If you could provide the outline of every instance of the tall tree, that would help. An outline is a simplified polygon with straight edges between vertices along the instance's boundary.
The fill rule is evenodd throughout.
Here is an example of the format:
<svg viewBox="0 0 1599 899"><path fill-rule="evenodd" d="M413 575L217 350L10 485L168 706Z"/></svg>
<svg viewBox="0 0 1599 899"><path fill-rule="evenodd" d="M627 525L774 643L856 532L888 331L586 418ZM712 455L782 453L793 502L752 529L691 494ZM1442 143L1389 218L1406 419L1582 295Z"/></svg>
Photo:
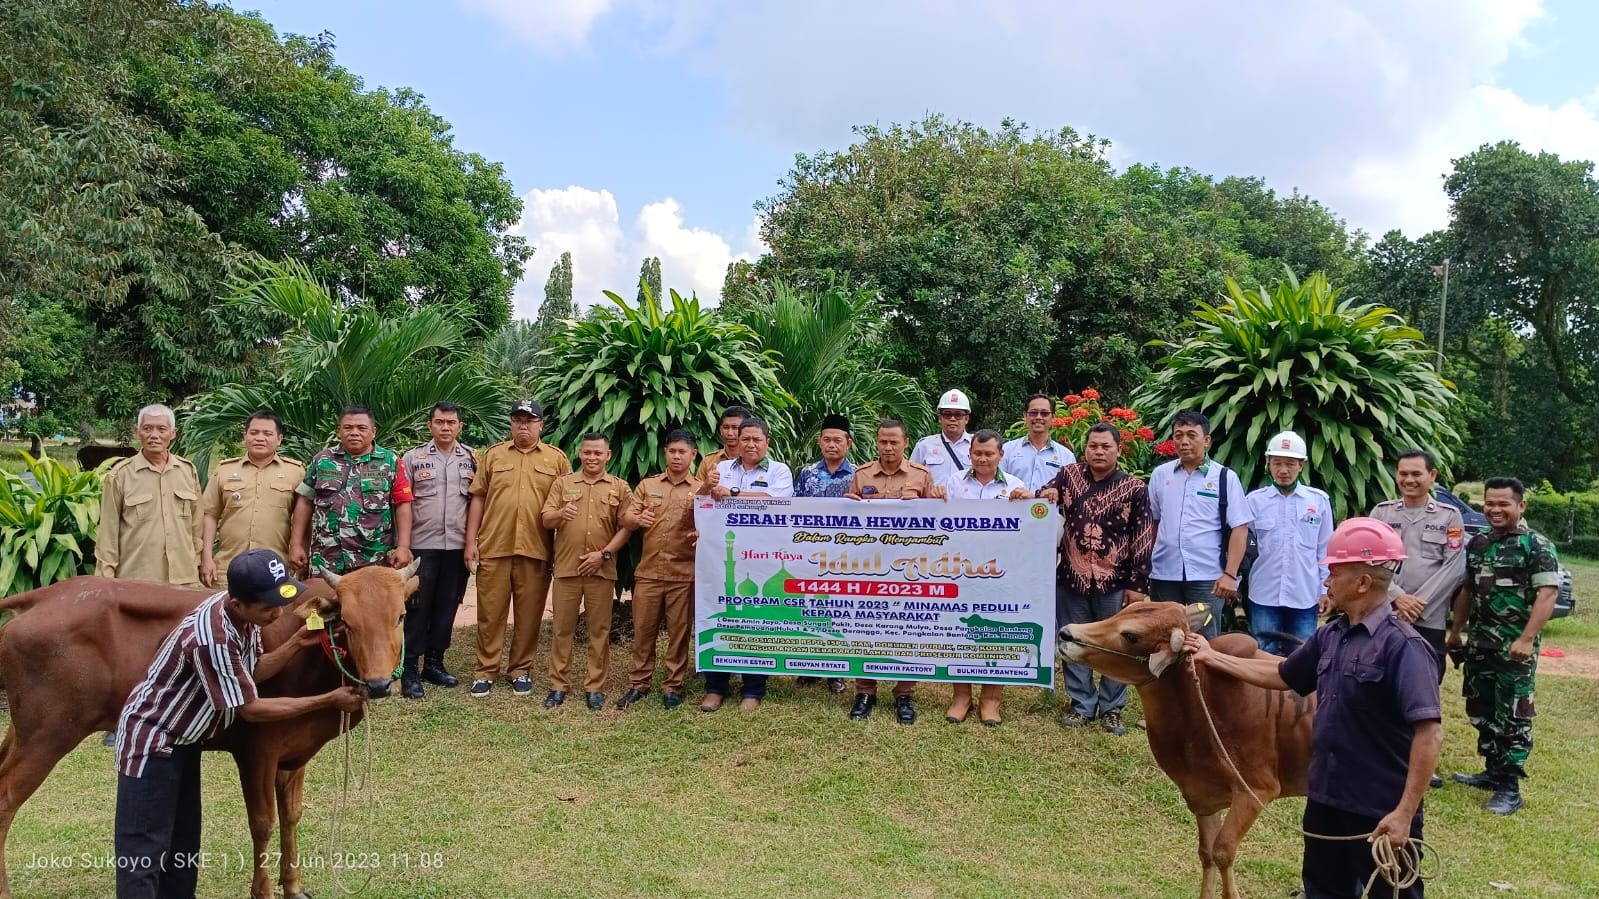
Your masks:
<svg viewBox="0 0 1599 899"><path fill-rule="evenodd" d="M660 303L662 298L662 282L661 263L659 257L648 257L643 260L640 268L638 292L636 298L636 304L641 305L647 302Z"/></svg>
<svg viewBox="0 0 1599 899"><path fill-rule="evenodd" d="M556 264L552 267L545 288L545 298L539 309L538 318L538 326L546 333L552 331L561 321L576 318L576 308L573 295L573 266L571 252L563 252Z"/></svg>

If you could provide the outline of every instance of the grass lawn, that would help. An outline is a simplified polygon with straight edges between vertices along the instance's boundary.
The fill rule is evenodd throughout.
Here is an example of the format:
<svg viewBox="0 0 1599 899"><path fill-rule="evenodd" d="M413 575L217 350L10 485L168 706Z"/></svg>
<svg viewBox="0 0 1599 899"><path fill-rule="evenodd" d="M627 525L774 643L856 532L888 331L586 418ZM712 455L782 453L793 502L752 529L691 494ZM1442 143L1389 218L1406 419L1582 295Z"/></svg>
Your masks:
<svg viewBox="0 0 1599 899"><path fill-rule="evenodd" d="M698 713L696 693L677 713L663 711L656 696L629 712L589 713L578 700L551 714L539 702L547 683L540 667L534 700L516 699L502 681L484 701L432 687L426 701L387 700L374 709L371 789L333 834L337 743L312 763L301 830L307 888L322 898L340 895L336 873L355 889L366 872L330 871L334 853L375 854L367 897L663 896L1186 897L1198 894L1194 826L1174 787L1155 768L1142 733L1063 732L1055 723L1060 708L1040 690L1008 689L1005 725L996 730L942 721L947 688L920 688L921 723L900 727L882 706L868 723L846 721L847 698L778 678L759 712ZM1594 896L1599 872L1599 679L1542 677L1526 810L1505 820L1479 810L1486 794L1453 784L1429 796L1427 837L1443 854L1443 873L1429 895L1447 897L1503 896L1512 884L1518 896ZM11 884L19 898L109 896L113 875L94 861L111 853L115 776L110 752L95 737L70 755L20 813L9 842ZM204 850L232 857L201 872L201 896L244 896L249 878L237 868L251 849L231 760L214 754L206 759ZM1282 897L1297 884L1299 799L1276 802L1244 846L1239 871L1248 897ZM1579 569L1579 616L1551 626L1551 640L1570 649L1599 649L1599 565ZM1462 712L1457 671L1445 680L1446 732L1443 771L1478 771L1473 733ZM609 696L620 695L626 654L614 651ZM449 657L454 670L465 669L469 630ZM51 857L70 860L71 869L38 868Z"/></svg>

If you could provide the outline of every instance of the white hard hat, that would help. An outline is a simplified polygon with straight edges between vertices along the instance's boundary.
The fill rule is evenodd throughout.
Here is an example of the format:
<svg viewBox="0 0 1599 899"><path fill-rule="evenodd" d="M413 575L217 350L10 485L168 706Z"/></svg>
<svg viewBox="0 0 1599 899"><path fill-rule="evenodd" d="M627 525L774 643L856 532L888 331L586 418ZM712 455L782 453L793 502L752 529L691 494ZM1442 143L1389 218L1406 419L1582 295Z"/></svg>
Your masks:
<svg viewBox="0 0 1599 899"><path fill-rule="evenodd" d="M971 406L968 397L961 391L957 389L951 389L941 395L937 407L940 411L948 409L971 412Z"/></svg>
<svg viewBox="0 0 1599 899"><path fill-rule="evenodd" d="M1265 454L1268 458L1275 456L1303 460L1307 459L1307 449L1305 441L1293 431L1284 431L1271 438Z"/></svg>

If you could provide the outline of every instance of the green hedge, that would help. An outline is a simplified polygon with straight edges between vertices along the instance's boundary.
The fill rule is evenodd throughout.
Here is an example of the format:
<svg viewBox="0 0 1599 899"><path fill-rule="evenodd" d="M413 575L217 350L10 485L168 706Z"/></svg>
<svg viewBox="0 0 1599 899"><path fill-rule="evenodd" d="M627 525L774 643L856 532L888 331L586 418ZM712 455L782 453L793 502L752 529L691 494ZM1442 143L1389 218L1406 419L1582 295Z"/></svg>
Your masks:
<svg viewBox="0 0 1599 899"><path fill-rule="evenodd" d="M1573 557L1579 557L1592 560L1599 560L1599 535L1579 535L1559 544L1558 548L1562 558Z"/></svg>
<svg viewBox="0 0 1599 899"><path fill-rule="evenodd" d="M1561 544L1568 532L1580 535L1599 535L1599 493L1588 492L1563 494L1548 492L1530 493L1526 494L1527 510L1525 516L1531 526ZM1568 521L1574 512L1574 527L1568 531Z"/></svg>

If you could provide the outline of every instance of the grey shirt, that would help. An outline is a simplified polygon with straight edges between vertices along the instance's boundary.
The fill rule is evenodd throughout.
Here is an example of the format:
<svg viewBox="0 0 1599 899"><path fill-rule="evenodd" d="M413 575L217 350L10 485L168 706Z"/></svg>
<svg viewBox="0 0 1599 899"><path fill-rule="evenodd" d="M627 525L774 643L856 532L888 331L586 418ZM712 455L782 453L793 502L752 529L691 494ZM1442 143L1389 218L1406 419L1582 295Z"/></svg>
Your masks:
<svg viewBox="0 0 1599 899"><path fill-rule="evenodd" d="M1415 595L1425 603L1424 610L1414 624L1418 627L1443 630L1454 595L1465 578L1466 563L1464 526L1460 512L1449 505L1430 500L1421 508L1406 508L1403 499L1384 501L1374 507L1370 516L1393 526L1403 541L1407 557L1389 590L1390 599L1405 594Z"/></svg>
<svg viewBox="0 0 1599 899"><path fill-rule="evenodd" d="M477 469L476 456L470 448L458 442L449 454L441 454L434 442L430 441L404 454L403 465L410 479L414 500L412 506L413 521L411 549L448 550L463 549L465 544L465 527L470 487Z"/></svg>

